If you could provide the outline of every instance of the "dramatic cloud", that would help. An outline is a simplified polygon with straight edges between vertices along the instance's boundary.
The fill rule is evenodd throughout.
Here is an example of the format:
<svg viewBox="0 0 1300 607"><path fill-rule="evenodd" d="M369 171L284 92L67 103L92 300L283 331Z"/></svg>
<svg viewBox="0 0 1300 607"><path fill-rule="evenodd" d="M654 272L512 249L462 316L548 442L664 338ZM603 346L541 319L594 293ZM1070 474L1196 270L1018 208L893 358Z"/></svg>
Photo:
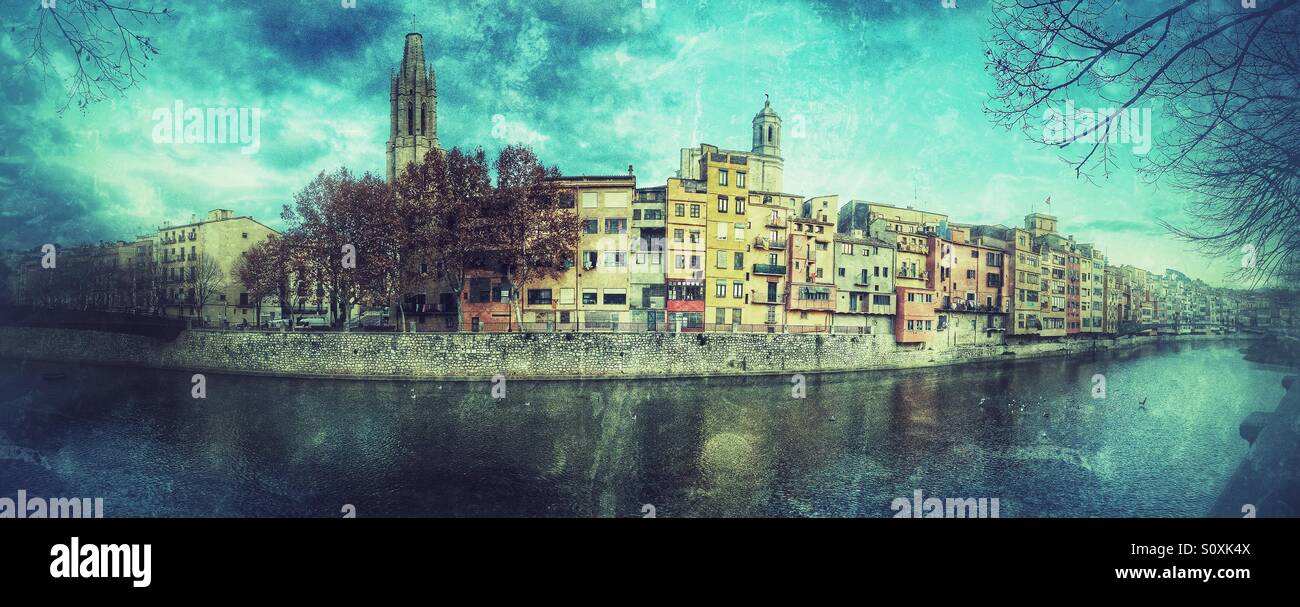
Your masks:
<svg viewBox="0 0 1300 607"><path fill-rule="evenodd" d="M280 207L317 172L345 165L356 171L383 171L388 122L388 80L413 19L439 80L438 132L442 145L497 149L509 142L528 142L550 163L571 174L619 174L634 164L640 185L660 184L677 169L679 150L702 142L748 150L751 119L768 93L785 122L786 190L806 195L839 194L842 200L867 199L946 212L957 221L1017 224L1050 195L1064 232L1101 245L1116 263L1139 263L1156 272L1170 266L1217 283L1227 268L1189 254L1154 225L1157 218L1178 219L1183 198L1141 182L1124 159L1113 175L1094 184L1077 179L1055 151L991 127L981 109L991 85L982 54L989 8L973 0L947 11L938 2L821 0L614 0L476 0L457 2L358 0L354 10L324 0L233 1L177 5L175 18L147 29L162 51L126 98L58 115L64 94L57 81L40 82L24 65L31 45L12 25L34 21L39 3L2 0L6 27L0 30L0 178L0 237L8 248L124 237L216 208L230 208L278 227ZM179 101L187 107L256 108L261 112L258 152L245 155L237 144L160 144L153 141L155 111Z"/></svg>

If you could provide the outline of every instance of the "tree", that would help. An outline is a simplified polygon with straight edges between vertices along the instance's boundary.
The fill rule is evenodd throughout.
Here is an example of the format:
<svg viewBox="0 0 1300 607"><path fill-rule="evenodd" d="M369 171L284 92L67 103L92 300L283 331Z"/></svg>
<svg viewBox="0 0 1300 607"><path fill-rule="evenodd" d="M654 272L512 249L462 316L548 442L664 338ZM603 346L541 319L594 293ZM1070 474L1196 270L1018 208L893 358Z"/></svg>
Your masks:
<svg viewBox="0 0 1300 607"><path fill-rule="evenodd" d="M512 286L511 305L513 319L522 320L522 304L521 297L530 281L556 276L562 272L566 262L574 259L583 223L573 210L563 208L561 201L564 190L549 179L560 177L557 169L544 167L531 150L525 146L511 145L502 149L495 162L497 184L492 197L488 217L492 259L500 264Z"/></svg>
<svg viewBox="0 0 1300 607"><path fill-rule="evenodd" d="M190 267L187 277L187 285L193 292L193 302L197 309L199 318L206 322L203 312L205 307L212 299L225 291L227 283L227 277L221 266L214 257L204 254L199 259L195 265Z"/></svg>
<svg viewBox="0 0 1300 607"><path fill-rule="evenodd" d="M66 83L67 97L59 112L63 112L74 102L82 109L116 95L120 96L143 80L143 71L153 56L160 53L152 38L141 33L140 29L152 23L158 23L173 14L172 9L145 7L135 0L58 0L54 6L45 8L34 2L37 15L34 24L23 26L21 34L29 40L30 50L27 55L27 64L36 66L44 77L52 77ZM55 57L63 47L69 55L70 72L61 72Z"/></svg>
<svg viewBox="0 0 1300 607"><path fill-rule="evenodd" d="M261 325L261 308L266 298L277 295L287 296L287 271L282 263L280 238L273 234L243 253L234 268L234 273L255 307L256 324Z"/></svg>
<svg viewBox="0 0 1300 607"><path fill-rule="evenodd" d="M1165 180L1189 195L1191 227L1183 228L1162 222L1174 235L1198 245L1208 253L1242 258L1242 276L1262 281L1300 277L1300 237L1294 227L1300 218L1298 167L1300 163L1300 97L1295 87L1300 75L1300 0L1260 0L1257 7L1242 7L1244 3L1185 0L1156 3L1087 2L1074 0L995 0L992 35L987 47L988 69L998 83L986 111L997 125L1022 128L1038 140L1043 128L1036 115L1059 109L1067 99L1092 98L1114 105L1114 109L1049 143L1063 147L1083 141L1083 154L1070 160L1081 178L1099 168L1106 174L1115 163L1110 147L1120 133L1123 111L1159 103L1164 107L1160 143L1151 155L1138 159L1137 169L1154 181Z"/></svg>
<svg viewBox="0 0 1300 607"><path fill-rule="evenodd" d="M491 220L484 217L484 211L489 205L493 191L485 154L480 147L470 154L454 148L448 151L431 150L419 164L410 164L395 185L397 203L402 214L408 218L406 231L412 235L410 247L415 256L407 266L407 294L415 284L434 276L456 295L456 327L461 327L462 317L459 296L464 287L466 272L490 240L486 228ZM430 272L420 271L426 267Z"/></svg>
<svg viewBox="0 0 1300 607"><path fill-rule="evenodd" d="M309 279L314 283L318 296L328 302L332 325L346 320L349 309L358 301L358 270L352 265L345 265L348 253L343 252L345 245L359 251L358 243L364 240L361 228L365 221L363 214L354 204L354 177L345 167L330 174L323 172L294 196L294 206L284 206L282 218L289 227L285 234L294 240L294 263L298 280Z"/></svg>

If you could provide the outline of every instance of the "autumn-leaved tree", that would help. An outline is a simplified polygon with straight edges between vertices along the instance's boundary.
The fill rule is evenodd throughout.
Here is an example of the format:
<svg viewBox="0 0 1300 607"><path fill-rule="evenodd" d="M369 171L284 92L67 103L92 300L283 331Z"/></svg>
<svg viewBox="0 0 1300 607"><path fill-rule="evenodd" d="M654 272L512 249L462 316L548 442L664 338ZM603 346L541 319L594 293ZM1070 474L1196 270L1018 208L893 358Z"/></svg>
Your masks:
<svg viewBox="0 0 1300 607"><path fill-rule="evenodd" d="M272 233L268 238L251 247L236 261L234 272L255 308L257 323L260 324L262 316L261 311L264 301L270 297L281 297L288 300L288 269L285 253L282 249L282 239Z"/></svg>
<svg viewBox="0 0 1300 607"><path fill-rule="evenodd" d="M398 197L406 204L417 205L426 226L419 244L425 250L420 260L428 259L430 272L415 280L438 279L448 290L458 295L464 289L466 272L482 254L485 246L490 245L492 236L488 229L495 218L486 216L493 192L485 153L480 147L470 154L455 148L444 152L431 151L419 165L410 165L398 183ZM461 305L458 296L456 302L456 327L462 327Z"/></svg>
<svg viewBox="0 0 1300 607"><path fill-rule="evenodd" d="M486 231L490 239L490 256L505 273L512 287L511 306L513 319L522 321L522 295L531 281L552 277L562 273L566 262L574 259L583 222L572 209L563 207L562 200L564 189L550 180L559 177L558 169L544 167L532 150L524 146L510 145L501 150L495 162L497 181L488 209Z"/></svg>
<svg viewBox="0 0 1300 607"><path fill-rule="evenodd" d="M285 206L281 216L288 227L286 233L297 245L294 250L295 264L300 270L294 273L299 281L310 280L316 287L314 295L328 303L331 322L336 325L345 320L350 309L358 300L358 271L354 264L358 243L362 239L361 228L363 218L355 205L353 185L356 179L345 167L331 173L322 172L294 196L294 204Z"/></svg>

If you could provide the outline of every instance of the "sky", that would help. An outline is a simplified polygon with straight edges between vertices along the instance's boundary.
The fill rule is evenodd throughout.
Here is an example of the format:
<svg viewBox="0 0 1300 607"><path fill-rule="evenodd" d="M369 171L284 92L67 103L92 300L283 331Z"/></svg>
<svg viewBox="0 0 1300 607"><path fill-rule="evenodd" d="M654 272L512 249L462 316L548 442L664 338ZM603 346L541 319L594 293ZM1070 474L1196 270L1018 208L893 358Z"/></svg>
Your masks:
<svg viewBox="0 0 1300 607"><path fill-rule="evenodd" d="M1168 267L1222 286L1235 260L1204 258L1168 235L1156 220L1184 224L1185 195L1135 173L1136 146L1120 147L1119 166L1111 176L1080 180L1058 150L996 127L983 112L995 80L986 72L984 52L991 7L984 1L960 0L956 9L944 9L939 0L356 0L354 9L337 0L251 0L156 2L176 12L161 24L142 28L162 51L144 70L145 79L118 99L60 113L67 91L57 79L42 79L27 61L32 43L20 33L42 10L37 0L0 0L0 249L124 239L222 207L280 228L279 211L315 174L340 167L383 175L388 127L388 80L414 22L438 79L438 136L442 147L484 148L490 155L508 143L526 143L567 174L624 174L631 163L641 186L661 185L676 172L680 149L704 143L748 151L752 118L768 94L784 125L785 191L810 196L830 194L946 213L956 222L1019 225L1031 210L1057 215L1061 233L1099 245L1111 260L1161 272ZM179 101L186 107L257 109L260 129L256 153L238 144L158 143L159 113ZM56 65L67 66L72 54L55 48Z"/></svg>

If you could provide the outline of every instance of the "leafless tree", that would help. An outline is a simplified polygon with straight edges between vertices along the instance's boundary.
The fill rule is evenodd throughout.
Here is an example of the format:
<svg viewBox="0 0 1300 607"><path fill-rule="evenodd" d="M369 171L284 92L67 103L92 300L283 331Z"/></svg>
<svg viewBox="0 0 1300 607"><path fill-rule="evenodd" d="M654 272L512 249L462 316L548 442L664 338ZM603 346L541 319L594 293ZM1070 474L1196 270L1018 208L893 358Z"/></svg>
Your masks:
<svg viewBox="0 0 1300 607"><path fill-rule="evenodd" d="M1223 0L1168 0L1161 2L1061 0L994 0L986 66L998 83L985 111L1000 126L1023 129L1033 139L1043 141L1043 117L1072 100L1113 110L1049 143L1072 149L1067 159L1085 179L1098 170L1107 175L1117 159L1112 152L1122 111L1158 106L1160 122L1151 154L1136 159L1136 169L1153 182L1163 181L1188 194L1190 222L1181 227L1163 221L1165 229L1213 254L1242 260L1238 276L1258 283L1300 276L1300 238L1295 227L1300 217L1300 88L1300 0L1261 0L1249 3Z"/></svg>
<svg viewBox="0 0 1300 607"><path fill-rule="evenodd" d="M194 304L197 308L198 318L204 318L204 307L220 294L225 292L227 281L226 273L216 259L208 255L201 255L196 265L190 268L190 272L187 276L188 286L193 291Z"/></svg>
<svg viewBox="0 0 1300 607"><path fill-rule="evenodd" d="M31 4L36 13L31 23L21 26L21 39L28 40L27 67L34 67L46 78L52 77L62 82L67 89L67 97L58 112L63 112L74 103L83 110L91 104L121 95L144 79L144 70L153 55L160 53L152 38L142 33L146 27L174 14L171 8L158 8L136 0L55 0L46 7L34 0ZM56 66L66 52L71 68L63 70Z"/></svg>

